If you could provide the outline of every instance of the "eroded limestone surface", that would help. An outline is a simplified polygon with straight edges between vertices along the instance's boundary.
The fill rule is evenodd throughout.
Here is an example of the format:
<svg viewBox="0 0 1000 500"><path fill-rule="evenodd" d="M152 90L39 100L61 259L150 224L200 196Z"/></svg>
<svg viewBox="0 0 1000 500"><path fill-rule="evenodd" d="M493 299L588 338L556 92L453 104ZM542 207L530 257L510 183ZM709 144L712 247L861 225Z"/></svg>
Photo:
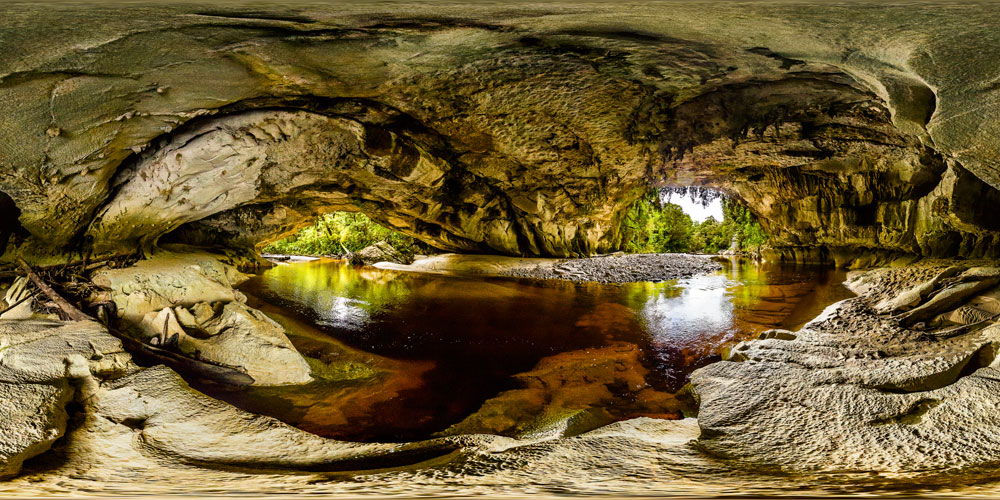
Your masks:
<svg viewBox="0 0 1000 500"><path fill-rule="evenodd" d="M46 451L65 432L68 416L65 406L75 399L79 400L90 396L95 388L84 380L93 373L105 377L120 376L136 368L123 350L119 341L109 335L97 323L70 323L24 320L0 320L0 418L4 424L0 428L0 477L11 476L19 471L23 461Z"/></svg>
<svg viewBox="0 0 1000 500"><path fill-rule="evenodd" d="M382 223L447 250L557 256L588 255L617 249L622 211L650 186L713 186L743 199L760 216L784 259L852 262L864 251L885 261L901 254L994 256L999 228L989 210L1000 201L997 137L1000 90L992 84L1000 30L979 5L833 5L810 3L575 5L410 5L404 10L363 2L348 5L213 5L100 6L63 4L56 9L28 4L7 5L0 80L0 208L19 217L0 227L8 260L16 249L39 262L72 252L123 253L161 241L251 247L282 237L326 210L360 210Z"/></svg>
<svg viewBox="0 0 1000 500"><path fill-rule="evenodd" d="M995 267L958 268L928 264L868 271L850 282L862 296L831 305L824 314L797 332L769 332L760 339L739 344L731 350L726 360L693 372L691 380L700 403L699 422L702 432L697 444L699 448L718 457L783 471L866 471L899 472L922 470L952 470L991 466L998 460L1000 420L994 408L1000 403L1000 368L995 357L1000 342ZM984 314L952 314L969 307ZM923 311L917 323L912 314ZM937 315L937 322L925 323Z"/></svg>
<svg viewBox="0 0 1000 500"><path fill-rule="evenodd" d="M282 327L262 313L245 305L246 297L232 288L247 278L231 266L218 261L219 256L206 253L160 251L154 257L127 268L100 270L93 278L93 283L107 288L127 332L145 343L168 348L188 357L236 369L252 377L256 385L296 384L308 382L311 378L309 365L287 338Z"/></svg>

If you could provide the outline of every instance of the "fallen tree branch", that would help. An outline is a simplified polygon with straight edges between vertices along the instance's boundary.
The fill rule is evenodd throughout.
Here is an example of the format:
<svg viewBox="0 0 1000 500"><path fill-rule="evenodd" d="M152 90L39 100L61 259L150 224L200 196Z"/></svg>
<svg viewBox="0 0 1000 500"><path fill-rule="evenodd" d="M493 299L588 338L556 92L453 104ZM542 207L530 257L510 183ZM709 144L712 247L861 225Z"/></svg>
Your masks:
<svg viewBox="0 0 1000 500"><path fill-rule="evenodd" d="M81 271L87 271L95 269L115 260L129 257L129 254L119 254L94 261L82 260L78 260L65 263L36 267L40 271L49 271L67 269L76 266L81 266ZM20 270L8 269L0 270L0 279L6 279L20 276L24 273Z"/></svg>
<svg viewBox="0 0 1000 500"><path fill-rule="evenodd" d="M20 257L17 257L17 261L22 270L26 273L28 277L51 301L55 303L66 317L74 321L96 321L94 318L84 313L79 309L61 296L33 271L31 267Z"/></svg>
<svg viewBox="0 0 1000 500"><path fill-rule="evenodd" d="M122 341L125 347L154 359L159 362L181 371L193 373L200 377L232 385L252 385L255 381L253 377L237 369L229 367L194 359L168 350L145 344L117 330L110 325L105 325L109 333ZM18 256L17 262L28 277L48 298L58 306L65 316L75 321L98 321L86 314L63 298L32 270L30 266Z"/></svg>

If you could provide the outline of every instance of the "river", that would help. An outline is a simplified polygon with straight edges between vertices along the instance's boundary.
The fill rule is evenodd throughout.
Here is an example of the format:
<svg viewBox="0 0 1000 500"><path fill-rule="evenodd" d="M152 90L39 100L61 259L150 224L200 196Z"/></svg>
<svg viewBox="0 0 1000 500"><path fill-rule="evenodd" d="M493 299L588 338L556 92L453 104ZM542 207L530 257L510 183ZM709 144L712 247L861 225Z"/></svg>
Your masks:
<svg viewBox="0 0 1000 500"><path fill-rule="evenodd" d="M335 259L275 266L241 286L251 302L284 326L293 343L321 375L313 383L297 386L240 389L202 384L200 390L252 412L265 414L322 436L355 441L410 441L448 434L485 433L523 437L561 419L572 418L574 433L633 417L677 419L696 410L682 389L691 371L719 359L722 348L771 328L797 329L828 305L852 295L841 285L845 272L817 267L784 267L733 261L716 273L680 280L609 285L551 280L480 278L415 273L354 266Z"/></svg>

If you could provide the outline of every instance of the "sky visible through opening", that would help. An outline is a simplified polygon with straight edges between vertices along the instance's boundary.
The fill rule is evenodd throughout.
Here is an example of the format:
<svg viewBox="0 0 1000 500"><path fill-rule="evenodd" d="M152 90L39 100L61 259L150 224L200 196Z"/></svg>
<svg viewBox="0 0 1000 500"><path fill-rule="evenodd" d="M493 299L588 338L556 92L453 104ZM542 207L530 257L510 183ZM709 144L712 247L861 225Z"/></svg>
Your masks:
<svg viewBox="0 0 1000 500"><path fill-rule="evenodd" d="M681 195L668 195L668 202L679 205L683 211L687 214L696 222L702 222L710 216L714 217L720 223L723 219L723 215L721 202L721 198L717 198L711 201L708 206L704 206L700 200L692 200L689 196Z"/></svg>

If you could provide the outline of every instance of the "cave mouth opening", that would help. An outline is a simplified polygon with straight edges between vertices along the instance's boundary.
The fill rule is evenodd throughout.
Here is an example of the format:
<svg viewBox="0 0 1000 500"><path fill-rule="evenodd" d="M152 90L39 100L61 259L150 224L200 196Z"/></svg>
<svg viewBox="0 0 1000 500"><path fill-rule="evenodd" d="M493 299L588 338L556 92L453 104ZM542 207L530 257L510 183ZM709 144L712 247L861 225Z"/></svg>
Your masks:
<svg viewBox="0 0 1000 500"><path fill-rule="evenodd" d="M285 237L264 245L260 250L263 255L276 256L350 257L359 253L367 253L363 258L370 260L382 258L408 264L418 255L425 255L439 251L418 239L404 234L376 221L362 212L335 211L320 215L310 224Z"/></svg>
<svg viewBox="0 0 1000 500"><path fill-rule="evenodd" d="M21 212L10 195L4 192L0 191L0 211L4 216L0 221L0 256L4 255L9 247L16 246L15 238L24 238L29 234L20 223Z"/></svg>
<svg viewBox="0 0 1000 500"><path fill-rule="evenodd" d="M769 237L756 216L742 200L717 188L698 186L669 186L651 189L627 209L622 228L623 250L630 253L682 253L715 254L726 251L732 254L740 253L758 257L769 241Z"/></svg>
<svg viewBox="0 0 1000 500"><path fill-rule="evenodd" d="M696 411L696 406L681 390L693 370L720 359L721 348L773 328L793 328L828 304L827 297L843 298L842 276L832 269L763 269L751 259L733 263L717 272L685 279L623 283L575 283L559 280L402 272L393 267L362 265L345 259L321 259L268 268L240 287L252 306L279 322L292 343L309 362L315 381L298 386L235 388L209 384L198 389L254 413L268 415L318 435L351 441L405 442L441 436L484 433L519 437L551 426L571 435L635 416L677 420ZM721 190L706 188L658 188L639 201L647 217L646 244L670 230L686 232L685 248L655 250L683 252L715 246L710 253L729 248L742 222L756 222L745 203ZM340 211L325 213L291 235L261 247L267 259L282 255L344 256L380 243L422 254L427 245L386 227L365 213ZM711 211L696 221L678 203Z"/></svg>

